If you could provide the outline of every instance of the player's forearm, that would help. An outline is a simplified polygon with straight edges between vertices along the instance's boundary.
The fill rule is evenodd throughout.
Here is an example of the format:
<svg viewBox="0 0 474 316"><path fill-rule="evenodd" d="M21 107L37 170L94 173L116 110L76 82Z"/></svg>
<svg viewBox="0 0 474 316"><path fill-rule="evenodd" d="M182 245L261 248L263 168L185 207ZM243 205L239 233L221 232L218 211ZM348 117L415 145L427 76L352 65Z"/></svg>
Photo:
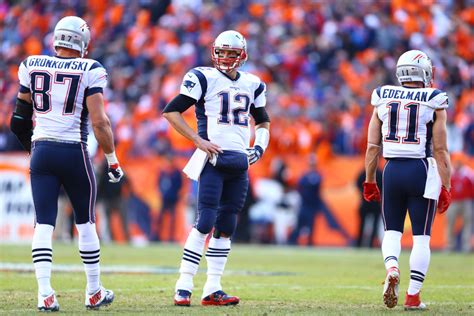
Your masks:
<svg viewBox="0 0 474 316"><path fill-rule="evenodd" d="M94 134L100 146L106 155L114 152L115 151L114 144L113 135L110 123L111 122L107 119L104 120L93 125Z"/></svg>
<svg viewBox="0 0 474 316"><path fill-rule="evenodd" d="M199 137L199 136L186 122L182 116L181 113L177 112L165 112L167 113L163 113L163 115L169 122L178 132L189 140L196 142L196 141Z"/></svg>
<svg viewBox="0 0 474 316"><path fill-rule="evenodd" d="M433 126L433 153L437 163L438 167L438 171L441 178L442 184L448 189L450 189L451 173L451 167L447 144L447 134L446 127L447 115L446 110L442 109L436 111L436 119Z"/></svg>
<svg viewBox="0 0 474 316"><path fill-rule="evenodd" d="M377 145L369 143L368 143L365 160L366 182L372 183L376 182L376 171L381 147Z"/></svg>
<svg viewBox="0 0 474 316"><path fill-rule="evenodd" d="M450 181L451 183L451 166L449 154L447 150L445 149L439 149L434 152L434 157L437 163L438 169L439 174L441 178L442 184L445 187L449 190L451 186Z"/></svg>
<svg viewBox="0 0 474 316"><path fill-rule="evenodd" d="M374 109L371 120L370 120L368 129L368 133L367 148L365 160L366 182L372 183L376 182L376 171L378 163L378 160L381 149L381 131L380 133L382 122L378 119L377 110L378 109Z"/></svg>

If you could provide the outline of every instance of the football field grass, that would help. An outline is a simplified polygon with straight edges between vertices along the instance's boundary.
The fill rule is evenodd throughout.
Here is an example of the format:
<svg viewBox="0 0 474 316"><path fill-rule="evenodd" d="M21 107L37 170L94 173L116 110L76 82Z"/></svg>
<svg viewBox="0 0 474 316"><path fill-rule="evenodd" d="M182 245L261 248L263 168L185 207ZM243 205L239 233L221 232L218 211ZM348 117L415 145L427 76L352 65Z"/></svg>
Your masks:
<svg viewBox="0 0 474 316"><path fill-rule="evenodd" d="M53 273L52 284L57 294L60 305L60 313L129 315L134 314L165 315L353 315L406 314L402 306L409 279L408 252L402 252L400 263L401 272L400 299L397 307L389 311L382 303L382 282L385 275L380 250L331 249L233 245L223 280L224 291L241 298L240 305L229 307L204 307L199 305L201 292L205 281L205 259L203 258L200 271L196 277L191 307L174 307L172 300L177 273L182 251L180 245L154 245L142 248L113 245L103 245L101 250L102 282L104 286L113 290L116 296L113 304L98 311L85 311L84 304L85 274L79 271L83 267L75 244L62 244L54 243L53 266L62 270ZM430 267L422 292L422 298L429 308L427 315L449 315L474 314L474 255L433 252ZM37 295L36 280L32 271L19 272L14 269L32 269L30 245L0 245L0 315L35 314Z"/></svg>

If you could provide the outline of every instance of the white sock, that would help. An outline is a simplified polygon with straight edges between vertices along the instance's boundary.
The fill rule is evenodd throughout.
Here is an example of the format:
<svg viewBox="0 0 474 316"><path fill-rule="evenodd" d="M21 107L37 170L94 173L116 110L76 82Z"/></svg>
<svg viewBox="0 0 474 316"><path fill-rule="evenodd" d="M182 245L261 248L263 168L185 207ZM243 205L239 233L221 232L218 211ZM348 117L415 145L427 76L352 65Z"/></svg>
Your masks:
<svg viewBox="0 0 474 316"><path fill-rule="evenodd" d="M53 291L50 280L51 280L52 254L52 236L54 228L53 226L46 224L36 224L32 244L32 260L34 265L38 286L38 290L41 295L46 296L52 293Z"/></svg>
<svg viewBox="0 0 474 316"><path fill-rule="evenodd" d="M193 283L193 276L197 273L204 248L207 234L203 234L199 232L196 228L193 228L187 238L184 248L179 273L180 271L180 276L176 284L175 290L186 290L192 292L194 286Z"/></svg>
<svg viewBox="0 0 474 316"><path fill-rule="evenodd" d="M217 238L211 237L206 254L207 266L208 266L207 273L207 279L206 283L204 287L202 296L203 298L217 291L222 290L222 287L220 283L221 277L224 271L227 258L231 248L231 242L230 238Z"/></svg>
<svg viewBox="0 0 474 316"><path fill-rule="evenodd" d="M430 261L430 236L426 235L418 235L413 237L413 246L412 251L410 257L410 279L409 286L407 291L409 295L414 295L420 291L428 269Z"/></svg>
<svg viewBox="0 0 474 316"><path fill-rule="evenodd" d="M100 245L95 224L91 223L87 223L83 224L75 224L78 231L79 238L78 243L80 255L83 262L87 281L87 289L88 294L92 294L98 291L100 287Z"/></svg>
<svg viewBox="0 0 474 316"><path fill-rule="evenodd" d="M385 231L381 247L386 269L393 267L399 268L398 259L400 255L401 249L401 241L402 233L397 231L391 230L387 230L389 231Z"/></svg>

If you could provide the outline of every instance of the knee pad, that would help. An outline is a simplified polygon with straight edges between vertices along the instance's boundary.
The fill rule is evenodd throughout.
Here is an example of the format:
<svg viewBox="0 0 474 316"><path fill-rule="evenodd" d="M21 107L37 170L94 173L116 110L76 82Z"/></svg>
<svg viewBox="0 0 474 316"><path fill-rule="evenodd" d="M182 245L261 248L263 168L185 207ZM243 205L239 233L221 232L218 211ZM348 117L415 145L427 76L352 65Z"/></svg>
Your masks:
<svg viewBox="0 0 474 316"><path fill-rule="evenodd" d="M202 234L206 234L210 233L215 223L216 217L216 211L215 211L211 209L201 209L200 212L195 224L195 228Z"/></svg>
<svg viewBox="0 0 474 316"><path fill-rule="evenodd" d="M221 233L222 233L227 236L231 237L235 231L237 223L237 214L235 213L228 213L224 215L226 216L221 216L216 222L215 227L215 231L213 235L218 234L219 238Z"/></svg>

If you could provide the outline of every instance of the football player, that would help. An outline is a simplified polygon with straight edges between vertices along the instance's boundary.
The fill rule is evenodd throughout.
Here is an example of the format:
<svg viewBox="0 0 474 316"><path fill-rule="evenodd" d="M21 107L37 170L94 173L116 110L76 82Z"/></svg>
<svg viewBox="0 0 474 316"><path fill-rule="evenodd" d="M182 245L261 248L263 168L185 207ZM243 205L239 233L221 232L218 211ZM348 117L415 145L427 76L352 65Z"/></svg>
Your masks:
<svg viewBox="0 0 474 316"><path fill-rule="evenodd" d="M238 70L248 58L245 38L238 32L231 30L220 34L213 43L211 57L214 67L198 67L190 70L184 77L179 94L164 109L164 115L174 128L212 158L205 165L199 177L198 214L196 222L186 241L180 268L180 276L176 284L174 303L179 306L189 306L193 287L193 278L197 271L204 249L207 236L213 230L205 256L207 261L207 280L204 286L201 305L234 305L239 303L239 297L229 295L222 291L221 279L231 247L231 237L235 230L238 212L242 209L246 196L248 184L248 166L257 162L262 157L269 142L269 133L270 119L265 109L266 99L266 86L257 76ZM181 114L193 105L195 106L198 129L197 134L184 120ZM249 149L250 135L250 115L255 120L255 145Z"/></svg>
<svg viewBox="0 0 474 316"><path fill-rule="evenodd" d="M115 154L113 136L109 120L104 111L103 90L107 83L107 72L99 62L85 58L90 40L90 33L87 23L79 17L69 16L61 19L56 25L54 31L54 42L55 56L36 55L27 57L20 65L19 71L20 86L15 109L11 119L11 129L16 135L26 151L31 153L30 173L36 220L32 248L32 255L38 286L38 310L43 311L58 311L59 306L55 293L51 286L52 246L52 236L55 225L58 209L57 205L59 189L63 186L72 203L78 235L79 252L84 265L87 281L85 300L86 308L93 309L112 303L114 296L113 292L104 288L100 282L100 246L95 224L96 181L87 147L88 125L88 117L90 117L95 135L108 160L110 182L119 182L123 174ZM35 127L33 128L33 113L35 117Z"/></svg>
<svg viewBox="0 0 474 316"><path fill-rule="evenodd" d="M432 87L433 69L431 61L424 52L417 50L410 50L401 55L397 62L396 75L401 86L382 85L372 92L371 104L375 107L368 127L368 145L365 159L366 173L366 180L364 184L364 198L368 201L382 201L382 215L385 231L381 248L387 272L383 292L383 299L386 306L392 308L397 305L400 274L398 261L401 249L401 241L407 209L411 221L413 237L413 246L410 258L410 279L404 305L405 309L425 309L425 304L420 301L420 291L427 272L430 260L430 235L436 208L440 215L446 211L450 203L450 161L447 149L446 134L446 109L448 105L448 98L446 93ZM386 161L383 173L383 191L381 196L375 180L378 157L381 150Z"/></svg>

